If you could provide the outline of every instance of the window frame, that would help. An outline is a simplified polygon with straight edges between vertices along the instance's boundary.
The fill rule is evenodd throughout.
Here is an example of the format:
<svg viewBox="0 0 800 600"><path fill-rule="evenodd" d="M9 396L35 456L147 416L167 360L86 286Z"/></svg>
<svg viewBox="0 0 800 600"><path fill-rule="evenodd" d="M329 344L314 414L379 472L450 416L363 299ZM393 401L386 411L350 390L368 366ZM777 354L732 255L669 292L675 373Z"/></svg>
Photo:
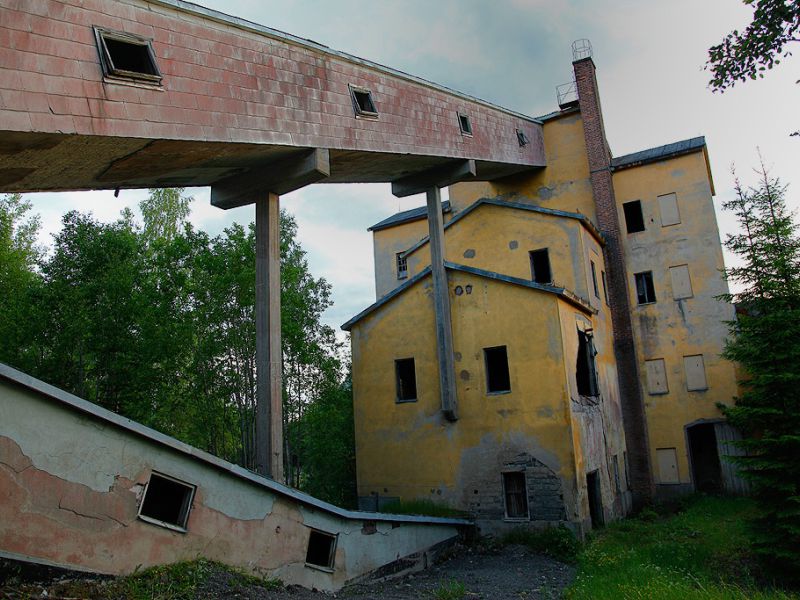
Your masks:
<svg viewBox="0 0 800 600"><path fill-rule="evenodd" d="M163 77L158 65L152 45L152 39L124 32L93 26L94 34L104 79L113 82L142 84L157 87L162 87ZM133 71L117 68L114 62L106 41L108 39L118 42L140 46L145 48L151 65L156 74Z"/></svg>
<svg viewBox="0 0 800 600"><path fill-rule="evenodd" d="M367 88L351 84L348 84L349 89L354 111L355 117L375 120L379 118L379 112L371 91ZM358 99L358 95L365 94L366 98L373 110L363 109Z"/></svg>
<svg viewBox="0 0 800 600"><path fill-rule="evenodd" d="M308 527L309 531L309 539L307 545L306 556L304 562L304 566L314 569L330 573L335 572L335 555L338 544L338 533L335 534L311 527ZM329 556L327 565L322 565L308 561L308 556L311 544L312 536L315 534L331 538L331 543L329 551Z"/></svg>
<svg viewBox="0 0 800 600"><path fill-rule="evenodd" d="M590 259L590 268L592 280L594 295L599 301L600 298L599 289L596 271L596 266L594 261Z"/></svg>
<svg viewBox="0 0 800 600"><path fill-rule="evenodd" d="M518 522L530 520L530 504L528 496L528 490L526 472L523 468L523 470L507 470L501 472L501 479L503 495L504 515L504 520ZM525 512L524 516L515 516L509 515L509 493L507 483L507 476L519 476L522 483L522 499L524 503L524 508Z"/></svg>
<svg viewBox="0 0 800 600"><path fill-rule="evenodd" d="M188 533L188 522L197 489L197 486L155 470L151 470L150 476L145 486L141 501L138 508L137 514L137 518L151 524L182 533ZM147 496L151 489L151 483L154 477L159 478L182 486L186 488L188 493L184 496L180 512L181 517L179 521L183 524L174 524L142 513L146 503Z"/></svg>
<svg viewBox="0 0 800 600"><path fill-rule="evenodd" d="M634 273L634 287L637 297L637 303L639 306L657 303L657 296L655 292L655 288L652 270ZM644 287L644 294L640 293L639 279L641 276ZM652 292L652 299L649 298L649 293ZM643 296L646 301L641 301Z"/></svg>
<svg viewBox="0 0 800 600"><path fill-rule="evenodd" d="M419 395L417 385L416 368L415 359L412 357L395 359L395 376L396 390L395 403L397 404L417 402ZM414 383L413 388L414 394L414 398L401 398L401 392L402 388L400 370L401 368L400 363L407 363L410 361L413 372Z"/></svg>
<svg viewBox="0 0 800 600"><path fill-rule="evenodd" d="M405 256L405 252L399 252L395 254L396 260L395 266L397 271L397 280L403 280L408 278L408 269L407 256Z"/></svg>
<svg viewBox="0 0 800 600"><path fill-rule="evenodd" d="M457 110L457 118L459 126L460 133L466 137L473 137L473 130L470 117L467 114Z"/></svg>

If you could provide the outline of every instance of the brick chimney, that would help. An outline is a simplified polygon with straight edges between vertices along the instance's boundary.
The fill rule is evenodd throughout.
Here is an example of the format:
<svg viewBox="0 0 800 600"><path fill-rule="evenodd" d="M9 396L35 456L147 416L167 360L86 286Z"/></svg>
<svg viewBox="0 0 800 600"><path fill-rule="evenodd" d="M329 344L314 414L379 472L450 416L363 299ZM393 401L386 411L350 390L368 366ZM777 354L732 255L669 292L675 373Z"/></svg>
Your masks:
<svg viewBox="0 0 800 600"><path fill-rule="evenodd" d="M632 329L625 259L611 171L611 154L606 137L596 78L596 69L592 57L588 56L574 61L573 65L590 171L590 179L597 217L597 223L607 242L604 251L605 264L607 269L616 361L628 457L634 509L652 500L654 489L650 463L648 433Z"/></svg>

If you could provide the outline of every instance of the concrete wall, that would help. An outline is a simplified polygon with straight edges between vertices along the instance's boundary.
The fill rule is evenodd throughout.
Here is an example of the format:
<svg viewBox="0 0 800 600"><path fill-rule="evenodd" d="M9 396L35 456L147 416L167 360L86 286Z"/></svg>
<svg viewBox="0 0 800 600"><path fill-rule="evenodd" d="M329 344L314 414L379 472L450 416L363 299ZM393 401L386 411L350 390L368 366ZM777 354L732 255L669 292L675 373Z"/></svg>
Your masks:
<svg viewBox="0 0 800 600"><path fill-rule="evenodd" d="M720 357L728 331L724 321L734 318L733 306L714 298L729 291L721 273L723 260L712 197L712 189L705 152L701 151L671 159L615 172L614 180L628 270L627 274L637 352L642 374L642 391L645 401L654 476L657 485L678 487L682 491L692 490L692 477L684 427L697 420L721 418L716 402L731 403L737 391L734 364ZM704 390L688 391L683 356L702 355L708 387ZM645 360L664 359L668 391L660 394L648 394ZM679 483L663 484L656 453L659 448L676 448ZM646 230L638 233L626 234L622 203L634 200L641 200ZM634 273L652 271L657 302L637 306ZM687 264L690 276L692 296L676 300L669 267ZM658 195L676 194L681 223L663 227ZM659 493L670 494L675 490L661 489Z"/></svg>
<svg viewBox="0 0 800 600"><path fill-rule="evenodd" d="M435 546L458 536L458 521L369 514L342 510L255 475L97 407L0 365L0 555L120 575L144 567L204 556L291 583L334 591L350 580L360 578L381 567L407 557L412 558L399 567L422 566ZM147 522L137 517L145 486L153 470L197 487L184 533ZM309 535L313 528L337 536L334 567L328 570L305 565Z"/></svg>

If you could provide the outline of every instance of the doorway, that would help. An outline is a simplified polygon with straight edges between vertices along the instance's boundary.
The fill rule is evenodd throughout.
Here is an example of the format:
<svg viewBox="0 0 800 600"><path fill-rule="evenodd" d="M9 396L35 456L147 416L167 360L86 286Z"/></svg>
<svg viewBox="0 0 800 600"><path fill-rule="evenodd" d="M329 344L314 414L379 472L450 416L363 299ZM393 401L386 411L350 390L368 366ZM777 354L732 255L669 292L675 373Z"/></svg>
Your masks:
<svg viewBox="0 0 800 600"><path fill-rule="evenodd" d="M597 470L587 473L586 477L591 523L593 529L602 527L604 524L604 515L599 475Z"/></svg>
<svg viewBox="0 0 800 600"><path fill-rule="evenodd" d="M695 491L707 493L720 493L722 489L722 480L720 460L714 423L701 423L688 428L687 433L688 437L692 474Z"/></svg>

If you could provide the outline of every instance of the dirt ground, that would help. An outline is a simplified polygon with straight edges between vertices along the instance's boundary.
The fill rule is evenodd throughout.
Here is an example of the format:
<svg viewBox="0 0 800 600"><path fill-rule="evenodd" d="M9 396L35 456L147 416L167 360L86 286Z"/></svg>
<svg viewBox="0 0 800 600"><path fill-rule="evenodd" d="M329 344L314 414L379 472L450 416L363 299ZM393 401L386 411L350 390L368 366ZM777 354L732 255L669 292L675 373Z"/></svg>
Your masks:
<svg viewBox="0 0 800 600"><path fill-rule="evenodd" d="M215 573L195 592L194 599L289 600L322 600L329 598L352 600L523 600L558 598L574 576L574 568L544 556L536 555L522 546L507 546L497 549L474 547L458 547L448 559L426 570L384 582L363 584L346 588L334 594L328 594L292 587L274 591L255 586L243 586L232 580L230 574L223 572ZM4 600L21 598L59 600L83 598L94 600L117 600L117 596L110 593L108 580L76 580L62 574L48 581L20 584L9 582L0 587L0 597ZM169 599L173 596L157 596Z"/></svg>

